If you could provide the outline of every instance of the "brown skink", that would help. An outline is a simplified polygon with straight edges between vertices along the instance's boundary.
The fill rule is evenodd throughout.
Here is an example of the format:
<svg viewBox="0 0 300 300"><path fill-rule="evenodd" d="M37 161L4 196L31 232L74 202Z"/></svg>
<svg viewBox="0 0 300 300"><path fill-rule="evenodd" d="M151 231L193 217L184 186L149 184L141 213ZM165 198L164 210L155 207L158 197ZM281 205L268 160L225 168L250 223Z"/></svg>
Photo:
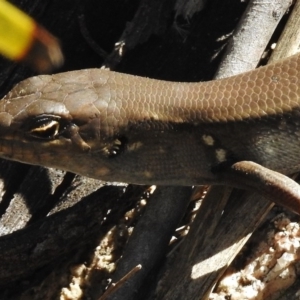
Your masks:
<svg viewBox="0 0 300 300"><path fill-rule="evenodd" d="M66 170L83 175L108 181L117 181L140 184L179 185L223 184L257 191L273 201L282 197L281 203L300 214L300 186L286 176L300 170L300 54L278 62L237 76L220 80L198 83L183 83L162 81L144 78L97 69L91 69L29 78L15 86L0 102L0 156L8 159Z"/></svg>

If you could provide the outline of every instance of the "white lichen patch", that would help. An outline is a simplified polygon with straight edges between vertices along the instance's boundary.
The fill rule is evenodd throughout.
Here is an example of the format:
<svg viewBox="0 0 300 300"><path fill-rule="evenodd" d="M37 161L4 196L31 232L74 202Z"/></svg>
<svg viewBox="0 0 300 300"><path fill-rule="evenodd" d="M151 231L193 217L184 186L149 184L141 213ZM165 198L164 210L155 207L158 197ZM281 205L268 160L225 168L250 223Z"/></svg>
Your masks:
<svg viewBox="0 0 300 300"><path fill-rule="evenodd" d="M84 295L86 288L91 285L90 281L93 274L94 270L101 270L104 272L111 273L115 270L115 265L113 261L113 255L110 253L113 251L113 247L114 242L112 240L117 228L113 228L112 230L108 232L106 236L95 250L93 257L90 263L86 264L80 264L72 267L70 271L70 281L69 286L62 288L60 298L60 300L81 300Z"/></svg>
<svg viewBox="0 0 300 300"><path fill-rule="evenodd" d="M294 283L297 277L295 264L300 261L300 227L298 223L292 222L285 216L281 215L273 220L274 227L267 235L266 241L262 241L251 256L246 260L246 264L242 270L228 269L226 273L217 286L214 292L209 297L210 300L223 300L227 299L236 300L271 300L275 299Z"/></svg>
<svg viewBox="0 0 300 300"><path fill-rule="evenodd" d="M135 224L137 219L141 216L146 206L147 199L145 198L139 200L134 207L126 212L120 220L118 224L111 229L106 234L101 240L96 248L90 253L90 257L82 264L78 264L70 268L69 279L67 284L65 284L60 293L60 300L71 300L94 299L99 299L99 293L103 293L107 288L111 281L111 277L116 268L116 261L119 259L123 249L133 231L133 227L132 224ZM156 187L152 187L149 191L151 193Z"/></svg>

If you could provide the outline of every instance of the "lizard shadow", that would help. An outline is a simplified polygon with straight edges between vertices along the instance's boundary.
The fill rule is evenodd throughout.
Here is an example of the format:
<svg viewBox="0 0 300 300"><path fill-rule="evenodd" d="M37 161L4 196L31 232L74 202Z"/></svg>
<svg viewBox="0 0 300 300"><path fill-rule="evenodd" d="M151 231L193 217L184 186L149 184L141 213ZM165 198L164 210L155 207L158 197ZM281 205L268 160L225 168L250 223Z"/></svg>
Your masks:
<svg viewBox="0 0 300 300"><path fill-rule="evenodd" d="M59 199L59 197L53 197L57 188L64 180L64 172L52 170L37 166L32 166L11 161L1 160L0 163L0 186L2 197L0 201L0 228L4 228L0 234L3 235L13 232L26 226L33 221L43 218L55 205ZM74 176L75 175L72 175L71 181Z"/></svg>

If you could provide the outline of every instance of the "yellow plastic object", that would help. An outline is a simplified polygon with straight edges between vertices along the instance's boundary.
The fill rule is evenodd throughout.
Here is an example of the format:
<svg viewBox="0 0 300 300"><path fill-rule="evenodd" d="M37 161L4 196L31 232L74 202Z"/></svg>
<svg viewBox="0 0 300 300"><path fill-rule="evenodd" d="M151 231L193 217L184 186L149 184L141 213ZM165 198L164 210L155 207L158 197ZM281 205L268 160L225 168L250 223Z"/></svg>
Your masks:
<svg viewBox="0 0 300 300"><path fill-rule="evenodd" d="M36 24L34 20L11 4L3 0L1 0L0 3L0 53L9 58L13 60L22 60L29 50L30 47L34 38L34 31L36 27Z"/></svg>

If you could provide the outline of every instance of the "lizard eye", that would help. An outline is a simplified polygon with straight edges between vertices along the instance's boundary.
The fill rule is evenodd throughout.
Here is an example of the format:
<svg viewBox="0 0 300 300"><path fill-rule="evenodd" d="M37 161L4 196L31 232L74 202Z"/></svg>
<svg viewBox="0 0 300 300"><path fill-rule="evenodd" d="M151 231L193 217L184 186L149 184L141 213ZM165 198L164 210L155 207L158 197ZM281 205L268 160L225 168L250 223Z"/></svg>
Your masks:
<svg viewBox="0 0 300 300"><path fill-rule="evenodd" d="M34 117L36 118L30 120L26 127L27 134L33 137L41 139L48 140L54 139L61 134L63 130L65 130L66 127L64 123L60 117L49 115L41 115L37 117Z"/></svg>

